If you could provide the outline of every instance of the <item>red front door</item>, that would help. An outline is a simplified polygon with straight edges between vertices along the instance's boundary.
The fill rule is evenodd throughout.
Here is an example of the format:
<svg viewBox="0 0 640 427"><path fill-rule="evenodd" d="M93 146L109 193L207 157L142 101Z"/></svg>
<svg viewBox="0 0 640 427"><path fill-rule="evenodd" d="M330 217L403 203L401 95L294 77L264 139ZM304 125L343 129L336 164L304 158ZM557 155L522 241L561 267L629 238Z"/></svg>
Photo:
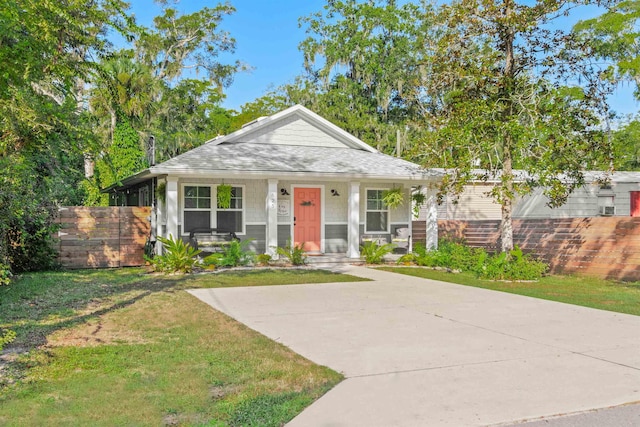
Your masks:
<svg viewBox="0 0 640 427"><path fill-rule="evenodd" d="M294 188L294 245L303 244L306 252L321 252L321 188Z"/></svg>
<svg viewBox="0 0 640 427"><path fill-rule="evenodd" d="M640 217L640 191L631 191L630 194L630 206L631 216L634 217Z"/></svg>

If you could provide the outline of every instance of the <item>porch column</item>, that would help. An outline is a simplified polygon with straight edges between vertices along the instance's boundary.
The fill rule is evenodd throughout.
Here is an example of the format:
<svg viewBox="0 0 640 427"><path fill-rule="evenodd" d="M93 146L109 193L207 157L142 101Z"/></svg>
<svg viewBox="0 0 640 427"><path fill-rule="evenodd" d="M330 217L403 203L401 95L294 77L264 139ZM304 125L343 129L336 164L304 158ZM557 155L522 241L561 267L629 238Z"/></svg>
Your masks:
<svg viewBox="0 0 640 427"><path fill-rule="evenodd" d="M178 220L179 216L178 207L178 179L175 177L167 177L166 182L166 235L167 239L171 234L175 240L178 236Z"/></svg>
<svg viewBox="0 0 640 427"><path fill-rule="evenodd" d="M408 197L409 203L407 203L408 209L408 218L409 218L408 222L409 236L414 236L413 235L413 230L412 226L413 220L413 199L412 197L414 189L412 185L405 185L406 191L408 191ZM412 237L411 237L407 249L407 253L412 253L412 250L414 242Z"/></svg>
<svg viewBox="0 0 640 427"><path fill-rule="evenodd" d="M360 182L349 182L348 201L348 241L347 258L360 258L359 244L360 242L359 230L360 218Z"/></svg>
<svg viewBox="0 0 640 427"><path fill-rule="evenodd" d="M265 253L273 257L277 254L276 249L278 245L278 237L277 230L278 226L277 209L277 199L278 179L268 179L268 188L266 198L267 226L266 225Z"/></svg>
<svg viewBox="0 0 640 427"><path fill-rule="evenodd" d="M428 189L425 203L427 208L426 227L426 249L437 249L438 245L438 234L437 211L437 197L436 190L432 189Z"/></svg>
<svg viewBox="0 0 640 427"><path fill-rule="evenodd" d="M161 199L165 200L166 194L166 186L165 188L165 192L162 196L158 192L158 186L166 181L157 180L154 190L154 194L155 208L154 206L156 220L155 223L155 233L156 243L155 250L157 255L162 255L162 245L157 240L157 236L164 237L163 232L163 227L166 223L163 212L164 214L165 205Z"/></svg>

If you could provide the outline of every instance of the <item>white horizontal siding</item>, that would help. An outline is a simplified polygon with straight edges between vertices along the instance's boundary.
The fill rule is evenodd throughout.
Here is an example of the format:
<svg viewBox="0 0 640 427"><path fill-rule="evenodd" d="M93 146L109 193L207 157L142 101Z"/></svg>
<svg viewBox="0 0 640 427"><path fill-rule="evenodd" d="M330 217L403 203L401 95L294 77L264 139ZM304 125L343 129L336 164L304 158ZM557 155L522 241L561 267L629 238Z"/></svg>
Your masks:
<svg viewBox="0 0 640 427"><path fill-rule="evenodd" d="M348 148L345 144L299 117L292 116L284 120L262 128L244 136L237 142L283 145L305 145L319 147L325 147Z"/></svg>

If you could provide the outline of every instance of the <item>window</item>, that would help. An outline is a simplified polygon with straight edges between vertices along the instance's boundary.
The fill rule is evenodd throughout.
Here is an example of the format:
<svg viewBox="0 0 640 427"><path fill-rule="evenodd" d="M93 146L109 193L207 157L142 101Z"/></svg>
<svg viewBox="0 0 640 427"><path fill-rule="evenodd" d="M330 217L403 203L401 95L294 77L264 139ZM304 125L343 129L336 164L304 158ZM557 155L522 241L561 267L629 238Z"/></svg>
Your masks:
<svg viewBox="0 0 640 427"><path fill-rule="evenodd" d="M183 188L183 234L189 234L192 230L200 228L218 228L236 232L237 233L244 233L244 188L239 186L232 187L230 205L228 209L223 209L217 205L215 200L216 196L215 190L216 186L207 186L185 185Z"/></svg>
<svg viewBox="0 0 640 427"><path fill-rule="evenodd" d="M217 211L216 215L217 225L216 227L226 230L243 233L243 187L232 187L231 194L230 207L227 209L223 209L219 206L217 206Z"/></svg>
<svg viewBox="0 0 640 427"><path fill-rule="evenodd" d="M383 233L388 233L389 229L388 225L389 211L387 206L382 199L384 190L380 189L367 189L366 192L367 197L366 204L366 215L365 232L370 233L374 232Z"/></svg>
<svg viewBox="0 0 640 427"><path fill-rule="evenodd" d="M183 231L185 234L197 228L211 228L211 186L184 186L184 212Z"/></svg>

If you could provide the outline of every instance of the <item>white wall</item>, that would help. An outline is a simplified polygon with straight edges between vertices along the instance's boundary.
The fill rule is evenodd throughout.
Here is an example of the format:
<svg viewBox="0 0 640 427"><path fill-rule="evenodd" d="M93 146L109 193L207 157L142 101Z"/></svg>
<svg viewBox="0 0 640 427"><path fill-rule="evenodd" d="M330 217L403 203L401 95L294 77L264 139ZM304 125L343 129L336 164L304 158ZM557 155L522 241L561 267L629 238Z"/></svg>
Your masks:
<svg viewBox="0 0 640 427"><path fill-rule="evenodd" d="M513 218L548 218L591 217L600 215L600 206L605 204L605 198L613 196L613 203L616 211L615 216L630 216L630 191L640 191L640 182L612 182L610 190L603 189L597 184L588 184L575 190L564 205L553 209L547 206L548 198L543 195L542 189L537 189L531 194L516 201L513 213ZM442 204L438 206L438 219L463 220L475 220L500 219L500 206L492 201L492 197L485 195L490 189L489 183L466 186L464 191L455 205L453 196L447 196ZM426 219L426 207L422 206L418 220Z"/></svg>

